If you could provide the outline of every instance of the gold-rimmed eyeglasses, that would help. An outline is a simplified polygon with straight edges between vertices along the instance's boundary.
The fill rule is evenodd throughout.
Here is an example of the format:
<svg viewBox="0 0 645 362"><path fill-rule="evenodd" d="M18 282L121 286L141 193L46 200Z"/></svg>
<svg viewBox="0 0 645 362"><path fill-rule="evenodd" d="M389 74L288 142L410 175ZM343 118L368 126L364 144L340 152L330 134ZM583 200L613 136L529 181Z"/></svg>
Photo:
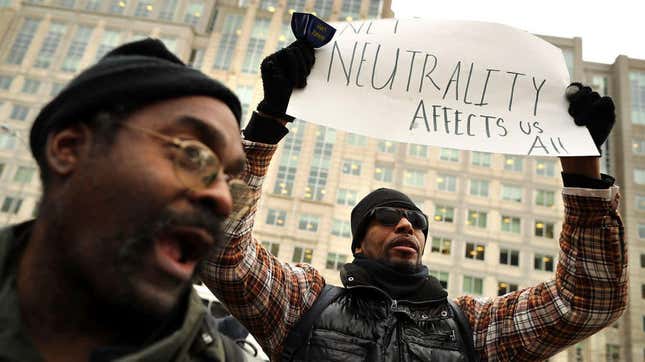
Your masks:
<svg viewBox="0 0 645 362"><path fill-rule="evenodd" d="M173 167L175 175L182 185L191 190L200 190L211 187L215 183L222 172L223 172L221 160L211 149L202 143L196 140L186 140L175 137L171 137L149 129L136 126L126 123L121 124L126 128L144 133L168 144L178 151L173 158ZM238 218L248 210L249 196L249 187L243 180L236 178L227 178L225 181L229 188L233 202L232 213L228 217Z"/></svg>

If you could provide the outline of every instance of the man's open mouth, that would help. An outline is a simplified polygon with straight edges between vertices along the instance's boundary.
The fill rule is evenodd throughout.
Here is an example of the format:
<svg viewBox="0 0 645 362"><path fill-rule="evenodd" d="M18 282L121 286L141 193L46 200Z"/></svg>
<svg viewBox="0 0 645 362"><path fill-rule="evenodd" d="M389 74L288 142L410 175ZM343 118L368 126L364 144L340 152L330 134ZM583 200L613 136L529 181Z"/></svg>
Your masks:
<svg viewBox="0 0 645 362"><path fill-rule="evenodd" d="M401 252L410 253L418 253L419 248L416 242L410 238L406 237L400 237L402 238L397 238L390 242L388 246L389 249Z"/></svg>
<svg viewBox="0 0 645 362"><path fill-rule="evenodd" d="M180 226L181 227L172 227L165 231L155 239L155 244L156 258L160 266L166 273L183 280L190 279L199 260L205 256L214 243L213 239L207 232L200 228Z"/></svg>

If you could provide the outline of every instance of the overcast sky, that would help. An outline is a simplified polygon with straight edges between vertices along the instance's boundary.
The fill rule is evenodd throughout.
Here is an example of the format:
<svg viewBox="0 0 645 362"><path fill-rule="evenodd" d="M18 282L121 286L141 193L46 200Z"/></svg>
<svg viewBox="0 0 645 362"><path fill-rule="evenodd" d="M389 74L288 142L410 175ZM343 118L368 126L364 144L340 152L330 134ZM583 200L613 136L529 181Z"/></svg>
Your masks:
<svg viewBox="0 0 645 362"><path fill-rule="evenodd" d="M645 59L645 0L607 0L603 1L591 0L535 0L531 1L475 0L393 0L392 8L398 18L418 16L423 18L457 20L478 20L505 24L537 34L564 37L572 37L577 36L582 38L583 60L604 63L613 63L616 57L621 54L634 58Z"/></svg>

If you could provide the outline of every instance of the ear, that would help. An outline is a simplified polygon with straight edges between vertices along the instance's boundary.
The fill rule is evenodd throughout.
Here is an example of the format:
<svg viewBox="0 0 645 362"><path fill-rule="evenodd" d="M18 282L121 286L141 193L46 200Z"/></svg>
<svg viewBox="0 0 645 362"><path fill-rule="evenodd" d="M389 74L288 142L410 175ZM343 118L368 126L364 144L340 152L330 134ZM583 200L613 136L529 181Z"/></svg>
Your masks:
<svg viewBox="0 0 645 362"><path fill-rule="evenodd" d="M52 173L59 176L67 176L74 172L78 167L80 161L86 157L90 150L92 133L86 125L82 124L76 124L62 130L55 132L49 134L45 152L47 163Z"/></svg>
<svg viewBox="0 0 645 362"><path fill-rule="evenodd" d="M358 247L355 249L354 250L353 254L363 253L361 252L363 252L362 247Z"/></svg>

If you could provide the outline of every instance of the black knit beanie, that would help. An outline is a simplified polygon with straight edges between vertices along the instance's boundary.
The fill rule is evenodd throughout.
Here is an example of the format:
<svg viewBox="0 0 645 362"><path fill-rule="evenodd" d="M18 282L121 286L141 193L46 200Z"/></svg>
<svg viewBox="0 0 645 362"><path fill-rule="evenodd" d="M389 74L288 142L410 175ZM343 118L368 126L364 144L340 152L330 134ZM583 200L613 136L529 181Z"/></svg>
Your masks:
<svg viewBox="0 0 645 362"><path fill-rule="evenodd" d="M78 75L51 101L44 107L34 121L30 135L30 145L34 158L41 163L48 134L76 123L88 122L97 112L126 106L127 111L134 111L152 103L167 99L195 95L209 96L225 103L231 110L239 124L241 117L241 105L236 95L221 83L207 76L200 71L187 66L164 46L160 40L148 38L119 46L108 53L95 64Z"/></svg>
<svg viewBox="0 0 645 362"><path fill-rule="evenodd" d="M385 188L379 188L366 195L353 209L351 213L351 228L353 239L352 238L351 250L354 254L354 250L359 247L366 230L365 230L369 220L366 219L370 211L375 208L384 206L395 207L422 212L407 195L396 190ZM426 238L428 234L427 226L423 231Z"/></svg>

